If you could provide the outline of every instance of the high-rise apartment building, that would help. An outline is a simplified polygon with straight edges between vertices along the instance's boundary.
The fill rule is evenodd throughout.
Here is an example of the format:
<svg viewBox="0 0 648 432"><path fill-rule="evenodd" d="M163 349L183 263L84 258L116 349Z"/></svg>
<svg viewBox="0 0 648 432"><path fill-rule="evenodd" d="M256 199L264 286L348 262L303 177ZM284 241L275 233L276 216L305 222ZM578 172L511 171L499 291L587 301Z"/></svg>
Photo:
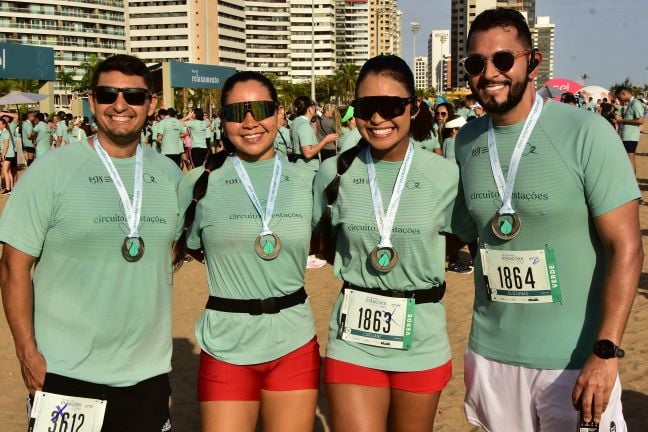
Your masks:
<svg viewBox="0 0 648 432"><path fill-rule="evenodd" d="M290 59L290 0L246 0L245 7L246 31L246 61L248 69L272 74L280 78L287 79L290 75L291 68Z"/></svg>
<svg viewBox="0 0 648 432"><path fill-rule="evenodd" d="M428 88L435 88L438 92L442 92L445 90L444 79L444 68L445 59L450 57L450 30L434 30L429 34L427 47L428 55Z"/></svg>
<svg viewBox="0 0 648 432"><path fill-rule="evenodd" d="M543 59L541 64L536 82L537 86L541 86L546 82L553 78L554 72L554 50L555 28L555 24L550 22L550 17L537 17L535 25L532 31L533 41L534 47L538 48L543 53Z"/></svg>
<svg viewBox="0 0 648 432"><path fill-rule="evenodd" d="M336 24L335 28L336 38L336 57L338 65L345 63L351 63L361 66L369 57L370 50L369 25L369 5L368 0L336 0Z"/></svg>
<svg viewBox="0 0 648 432"><path fill-rule="evenodd" d="M335 68L336 61L335 54L335 0L290 0L290 44L291 78L295 81L303 81L310 80L313 73L316 77L330 75Z"/></svg>
<svg viewBox="0 0 648 432"><path fill-rule="evenodd" d="M396 0L369 0L370 44L371 48L370 53L371 57L381 54L391 54L400 55L402 51L401 47L402 43L402 11L398 10Z"/></svg>
<svg viewBox="0 0 648 432"><path fill-rule="evenodd" d="M532 26L536 21L536 0L498 0L497 7L505 7L517 10L521 12L525 15L530 26Z"/></svg>
<svg viewBox="0 0 648 432"><path fill-rule="evenodd" d="M50 47L54 49L56 72L64 71L73 74L75 80L79 80L83 71L79 65L90 60L92 54L103 57L113 54L126 52L126 44L127 38L125 30L124 1L120 0L96 0L53 2L49 0L33 1L12 0L0 2L0 41ZM64 105L68 103L68 93L71 89L65 89L55 86L55 105ZM29 62L29 58L23 61Z"/></svg>
<svg viewBox="0 0 648 432"><path fill-rule="evenodd" d="M416 90L428 90L428 60L426 56L415 56L414 59L414 72L415 86Z"/></svg>

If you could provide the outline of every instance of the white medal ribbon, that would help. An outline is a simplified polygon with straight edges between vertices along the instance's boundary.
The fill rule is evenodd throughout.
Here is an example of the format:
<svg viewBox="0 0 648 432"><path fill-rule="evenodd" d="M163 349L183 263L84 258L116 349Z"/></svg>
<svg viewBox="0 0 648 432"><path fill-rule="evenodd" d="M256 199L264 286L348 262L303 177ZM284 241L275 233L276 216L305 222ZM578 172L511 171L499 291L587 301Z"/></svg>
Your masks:
<svg viewBox="0 0 648 432"><path fill-rule="evenodd" d="M255 192L251 181L243 165L238 156L234 156L232 159L237 174L243 185L248 196L252 202L262 220L262 227L261 236L271 235L272 233L269 227L273 212L280 182L282 169L282 165L279 156L275 155L273 174L268 195L266 209L264 211L258 198Z"/></svg>
<svg viewBox="0 0 648 432"><path fill-rule="evenodd" d="M511 214L515 213L511 202L514 185L517 172L523 151L534 128L536 123L540 116L543 104L543 98L536 94L534 103L531 111L525 122L511 157L507 178L505 180L501 167L495 141L495 135L491 117L489 117L488 142L488 149L493 177L503 204L497 213L502 214Z"/></svg>
<svg viewBox="0 0 648 432"><path fill-rule="evenodd" d="M402 193L404 189L407 177L413 157L413 144L410 142L404 159L398 173L390 201L387 212L385 215L381 194L377 182L375 166L370 151L370 147L367 147L364 156L367 168L369 182L372 198L376 222L379 230L380 236L379 248L392 247L391 238L391 233Z"/></svg>
<svg viewBox="0 0 648 432"><path fill-rule="evenodd" d="M131 202L123 182L110 157L101 145L96 134L94 140L94 147L101 160L108 172L119 194L123 207L129 230L128 238L139 238L140 236L138 229L140 221L141 213L143 189L143 153L141 144L137 145L135 164L135 175L134 182L133 201Z"/></svg>

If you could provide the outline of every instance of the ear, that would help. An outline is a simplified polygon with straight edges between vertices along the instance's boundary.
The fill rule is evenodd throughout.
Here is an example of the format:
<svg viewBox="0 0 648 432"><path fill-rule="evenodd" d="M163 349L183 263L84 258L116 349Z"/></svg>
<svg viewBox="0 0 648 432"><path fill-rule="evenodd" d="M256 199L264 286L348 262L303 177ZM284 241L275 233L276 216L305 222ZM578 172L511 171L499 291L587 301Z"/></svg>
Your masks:
<svg viewBox="0 0 648 432"><path fill-rule="evenodd" d="M530 78L533 79L539 74L538 67L541 63L542 59L542 53L537 48L531 49L531 55L527 69L527 73L531 75Z"/></svg>

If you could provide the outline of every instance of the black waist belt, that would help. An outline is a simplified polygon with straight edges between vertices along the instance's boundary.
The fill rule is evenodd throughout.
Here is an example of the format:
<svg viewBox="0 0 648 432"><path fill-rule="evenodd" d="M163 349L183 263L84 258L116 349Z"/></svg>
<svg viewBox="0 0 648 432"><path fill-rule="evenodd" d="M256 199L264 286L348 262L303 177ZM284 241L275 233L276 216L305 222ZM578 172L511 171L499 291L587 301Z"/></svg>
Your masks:
<svg viewBox="0 0 648 432"><path fill-rule="evenodd" d="M307 299L307 295L303 286L298 290L285 296L262 299L234 299L210 296L206 305L206 309L236 313L247 313L251 315L271 314L275 314L284 309L304 303Z"/></svg>
<svg viewBox="0 0 648 432"><path fill-rule="evenodd" d="M445 280L442 284L425 289L406 291L399 291L386 289L361 287L353 285L345 281L342 290L351 289L358 291L395 298L413 298L416 304L431 303L437 303L444 297L446 286Z"/></svg>

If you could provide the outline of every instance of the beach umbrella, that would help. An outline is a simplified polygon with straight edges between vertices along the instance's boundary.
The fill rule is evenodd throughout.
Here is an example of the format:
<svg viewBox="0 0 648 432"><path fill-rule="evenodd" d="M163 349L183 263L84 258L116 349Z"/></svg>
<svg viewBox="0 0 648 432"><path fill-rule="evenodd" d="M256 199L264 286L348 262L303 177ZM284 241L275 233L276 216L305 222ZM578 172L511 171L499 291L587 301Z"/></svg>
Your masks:
<svg viewBox="0 0 648 432"><path fill-rule="evenodd" d="M0 105L26 104L35 104L44 99L48 97L47 95L14 91L0 98Z"/></svg>
<svg viewBox="0 0 648 432"><path fill-rule="evenodd" d="M553 87L557 88L561 90L561 94L567 92L575 94L584 87L581 84L564 78L554 78L544 83L544 86L549 87Z"/></svg>
<svg viewBox="0 0 648 432"><path fill-rule="evenodd" d="M550 98L558 100L560 99L560 97L565 91L559 89L555 87L545 85L537 91L538 94L543 97Z"/></svg>
<svg viewBox="0 0 648 432"><path fill-rule="evenodd" d="M580 91L581 95L585 96L585 100L589 100L589 97L592 97L595 102L598 99L608 98L608 100L610 99L609 90L600 86L589 86L583 87Z"/></svg>

